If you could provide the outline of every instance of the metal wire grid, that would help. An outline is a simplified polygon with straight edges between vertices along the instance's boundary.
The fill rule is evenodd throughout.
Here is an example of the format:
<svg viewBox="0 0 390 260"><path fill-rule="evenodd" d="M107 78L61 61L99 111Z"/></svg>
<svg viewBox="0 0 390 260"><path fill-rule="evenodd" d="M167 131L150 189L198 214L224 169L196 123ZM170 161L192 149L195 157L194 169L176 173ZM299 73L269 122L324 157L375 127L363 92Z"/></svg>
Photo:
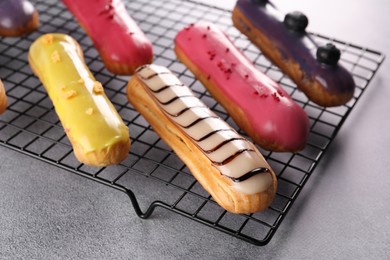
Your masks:
<svg viewBox="0 0 390 260"><path fill-rule="evenodd" d="M165 65L178 75L182 81L191 87L198 97L235 128L239 130L232 120L185 67L178 62L173 51L173 40L177 32L190 23L204 20L215 23L225 30L239 48L263 71L282 85L305 110L309 116L311 124L311 130L308 144L304 150L298 153L272 153L260 149L277 174L279 183L276 198L270 207L263 212L247 215L230 214L216 204L192 176L186 167L165 143L156 135L151 127L128 102L124 92L128 78L113 75L106 70L90 40L61 3L53 0L49 1L38 0L34 2L40 14L41 25L38 31L24 37L16 38L0 38L0 75L6 88L9 104L7 112L0 116L0 144L7 147L119 190L128 194L137 215L142 218L148 218L157 206L164 208L256 245L264 245L269 242L332 141L350 112L365 90L384 59L382 53L319 35L313 33L313 38L319 43L333 41L342 51L342 64L352 72L357 86L354 98L346 105L334 108L323 108L311 103L279 69L274 66L243 36L232 25L229 11L224 10L184 0L139 0L126 3L129 12L153 43L156 64ZM86 62L97 79L102 82L109 97L130 129L132 145L131 151L127 159L119 165L101 168L89 167L78 162L73 155L72 148L62 128L51 102L40 82L32 73L27 61L27 55L30 44L40 35L49 32L60 32L70 34L80 43L84 52Z"/></svg>

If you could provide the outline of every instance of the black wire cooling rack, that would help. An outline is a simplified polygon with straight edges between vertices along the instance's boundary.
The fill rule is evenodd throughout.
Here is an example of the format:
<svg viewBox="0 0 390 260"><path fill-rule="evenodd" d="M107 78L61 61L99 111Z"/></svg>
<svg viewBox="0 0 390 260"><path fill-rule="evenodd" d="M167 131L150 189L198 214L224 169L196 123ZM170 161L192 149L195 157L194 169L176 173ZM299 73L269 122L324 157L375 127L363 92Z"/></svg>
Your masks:
<svg viewBox="0 0 390 260"><path fill-rule="evenodd" d="M137 0L127 4L127 9L153 43L155 56L154 63L166 66L179 76L182 81L191 87L198 96L218 114L236 128L235 124L186 68L178 62L173 50L173 40L177 32L190 23L204 20L215 23L225 30L238 47L263 71L283 86L291 95L295 101L303 107L309 116L311 124L311 130L308 144L304 150L298 153L276 153L261 151L277 174L279 183L276 197L271 206L263 212L249 215L230 214L219 207L197 182L185 166L165 143L161 141L150 126L128 102L125 93L126 84L129 77L116 76L106 71L92 43L70 14L58 0L47 1L39 0L34 3L40 14L41 25L38 31L26 36L17 38L0 38L0 76L6 88L9 103L8 109L0 118L0 144L33 157L126 193L129 197L137 215L142 218L148 218L156 207L161 207L256 245L264 245L269 242L311 175L347 117L368 86L384 59L382 53L313 33L313 38L320 43L331 41L342 50L342 64L352 72L357 88L353 99L346 105L333 108L323 108L311 103L279 69L274 66L250 43L232 25L229 11L211 7L206 5L183 0ZM132 145L131 152L125 161L118 165L102 168L89 167L78 162L73 155L72 149L51 103L39 80L33 75L27 61L28 48L37 37L47 32L62 32L73 36L83 48L86 62L97 79L102 82L109 97L130 129Z"/></svg>

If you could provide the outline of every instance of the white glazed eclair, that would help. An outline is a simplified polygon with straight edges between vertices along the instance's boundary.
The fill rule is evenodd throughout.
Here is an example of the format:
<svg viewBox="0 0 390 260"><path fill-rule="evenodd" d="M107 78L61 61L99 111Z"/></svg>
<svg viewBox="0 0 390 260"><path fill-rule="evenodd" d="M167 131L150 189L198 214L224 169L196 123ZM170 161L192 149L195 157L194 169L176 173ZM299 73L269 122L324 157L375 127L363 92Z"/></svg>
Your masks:
<svg viewBox="0 0 390 260"><path fill-rule="evenodd" d="M269 206L273 199L276 191L277 183L275 174L253 143L248 141L214 113L193 94L191 90L166 68L156 65L146 65L139 68L127 84L127 95L130 102L145 118L159 135L175 152L191 171L193 175L198 181L211 195L217 203L229 212L238 213L251 213L263 210Z"/></svg>

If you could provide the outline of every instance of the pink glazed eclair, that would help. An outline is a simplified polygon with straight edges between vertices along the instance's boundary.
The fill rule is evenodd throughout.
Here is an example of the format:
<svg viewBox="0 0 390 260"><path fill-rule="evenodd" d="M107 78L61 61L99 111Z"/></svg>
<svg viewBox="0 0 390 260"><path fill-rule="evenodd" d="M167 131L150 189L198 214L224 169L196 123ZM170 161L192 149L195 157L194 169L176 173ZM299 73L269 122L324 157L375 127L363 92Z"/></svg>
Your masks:
<svg viewBox="0 0 390 260"><path fill-rule="evenodd" d="M307 141L309 130L309 121L307 115L302 108L296 103L292 99L282 87L259 70L252 63L232 42L218 27L212 24L203 23L201 24L192 24L180 31L175 38L175 51L177 56L194 74L203 84L215 99L223 106L239 127L259 145L266 150L282 152L295 152L303 149Z"/></svg>
<svg viewBox="0 0 390 260"><path fill-rule="evenodd" d="M80 24L88 34L100 55L106 68L112 73L122 75L132 75L137 67L142 65L151 63L153 59L153 52L151 43L127 12L125 6L121 0L96 0L92 1L88 0L63 0L63 2L71 13L74 15Z"/></svg>

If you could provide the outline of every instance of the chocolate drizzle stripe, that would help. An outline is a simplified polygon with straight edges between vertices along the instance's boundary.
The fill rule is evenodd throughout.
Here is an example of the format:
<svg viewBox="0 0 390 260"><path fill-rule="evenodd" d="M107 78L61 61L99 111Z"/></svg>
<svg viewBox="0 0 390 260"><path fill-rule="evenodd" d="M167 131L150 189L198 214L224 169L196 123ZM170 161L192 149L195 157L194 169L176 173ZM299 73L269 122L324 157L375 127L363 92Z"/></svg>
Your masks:
<svg viewBox="0 0 390 260"><path fill-rule="evenodd" d="M168 105L175 101L179 99L186 98L194 98L194 96L192 95L185 95L183 96L176 96L169 100L165 102L162 102L160 101L156 98L159 102L160 104L164 105Z"/></svg>
<svg viewBox="0 0 390 260"><path fill-rule="evenodd" d="M137 68L135 71L138 75L138 76L142 78L140 74L139 76L139 73L150 66L151 65L146 64L144 65L143 65Z"/></svg>
<svg viewBox="0 0 390 260"><path fill-rule="evenodd" d="M252 170L242 176L237 178L221 174L224 176L231 179L232 181L237 183L240 182L244 181L254 176L259 174L271 172L270 171L268 168L259 167Z"/></svg>
<svg viewBox="0 0 390 260"><path fill-rule="evenodd" d="M210 115L202 118L198 118L186 126L185 126L178 124L179 125L183 128L187 129L192 127L202 121L210 118L218 119L220 117L216 116Z"/></svg>
<svg viewBox="0 0 390 260"><path fill-rule="evenodd" d="M240 140L244 141L246 140L242 137L235 137L225 140L213 148L208 150L203 150L206 154L210 154L210 153L214 152L222 147L227 144L236 140Z"/></svg>
<svg viewBox="0 0 390 260"><path fill-rule="evenodd" d="M221 162L212 161L212 163L218 166L222 166L232 161L233 160L239 155L245 152L256 152L252 149L241 149L239 150L235 153L230 156Z"/></svg>
<svg viewBox="0 0 390 260"><path fill-rule="evenodd" d="M219 132L224 131L233 131L230 129L220 129L213 131L209 133L198 139L191 138L196 142L200 142Z"/></svg>
<svg viewBox="0 0 390 260"><path fill-rule="evenodd" d="M184 84L180 83L182 84L180 84L164 85L164 86L157 90L152 90L152 89L150 90L154 93L159 93L169 88L171 88L175 86L184 86Z"/></svg>
<svg viewBox="0 0 390 260"><path fill-rule="evenodd" d="M155 73L148 76L149 77L143 77L142 75L138 75L144 80L149 80L159 75L167 74L165 75L171 74L171 73L167 71L165 72ZM142 71L143 67L142 69L138 72Z"/></svg>
<svg viewBox="0 0 390 260"><path fill-rule="evenodd" d="M198 105L191 107L187 107L183 109L175 114L171 114L167 112L166 113L173 117L177 117L181 115L186 112L186 111L191 110L195 108L205 108L206 110L206 106L204 105Z"/></svg>

